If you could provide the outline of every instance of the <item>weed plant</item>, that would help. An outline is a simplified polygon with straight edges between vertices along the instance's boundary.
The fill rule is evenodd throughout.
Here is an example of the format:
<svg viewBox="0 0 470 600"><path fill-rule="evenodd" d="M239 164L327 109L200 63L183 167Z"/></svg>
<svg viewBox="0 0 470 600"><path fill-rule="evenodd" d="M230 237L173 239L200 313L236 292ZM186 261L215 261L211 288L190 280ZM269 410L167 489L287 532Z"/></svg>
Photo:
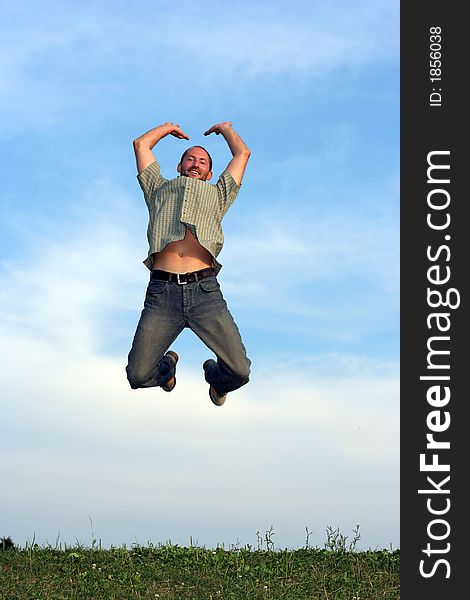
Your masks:
<svg viewBox="0 0 470 600"><path fill-rule="evenodd" d="M323 549L310 547L308 530L305 548L293 550L274 548L272 527L263 537L258 533L258 548L252 546L209 549L195 545L183 547L169 543L165 544L104 549L93 540L92 547L74 546L41 547L35 543L27 544L25 548L10 547L0 553L0 599L5 600L131 600L135 599L190 600L399 600L399 571L400 555L398 550L355 551L355 544L359 538L357 529L352 543L337 530L327 528L327 539Z"/></svg>

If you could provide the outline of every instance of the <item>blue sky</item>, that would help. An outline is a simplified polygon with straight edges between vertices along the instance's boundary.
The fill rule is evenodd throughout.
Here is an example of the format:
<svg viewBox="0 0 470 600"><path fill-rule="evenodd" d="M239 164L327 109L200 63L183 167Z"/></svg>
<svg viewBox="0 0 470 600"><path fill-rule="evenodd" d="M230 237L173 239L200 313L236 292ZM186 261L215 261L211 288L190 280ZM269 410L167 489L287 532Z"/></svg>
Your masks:
<svg viewBox="0 0 470 600"><path fill-rule="evenodd" d="M349 536L359 523L362 547L399 547L399 3L393 1L269 2L127 2L126 1L1 3L0 138L2 143L0 296L2 453L0 459L0 532L23 544L35 536L37 542L91 543L91 526L104 545L173 541L185 546L191 538L204 546L256 543L257 533L273 527L277 547L302 547L307 526L312 544L322 546L329 525ZM136 178L131 140L165 120L179 123L195 144L204 144L213 156L215 174L221 173L231 156L221 136L202 136L208 126L230 119L252 152L240 193L224 220L221 285L253 363L252 380L218 409L211 404L201 365L211 354L192 333L184 331L173 347L180 356L177 388L169 395L158 389L131 391L124 370L148 279L145 205ZM166 178L176 177L176 163L188 143L171 137L162 140L155 150Z"/></svg>

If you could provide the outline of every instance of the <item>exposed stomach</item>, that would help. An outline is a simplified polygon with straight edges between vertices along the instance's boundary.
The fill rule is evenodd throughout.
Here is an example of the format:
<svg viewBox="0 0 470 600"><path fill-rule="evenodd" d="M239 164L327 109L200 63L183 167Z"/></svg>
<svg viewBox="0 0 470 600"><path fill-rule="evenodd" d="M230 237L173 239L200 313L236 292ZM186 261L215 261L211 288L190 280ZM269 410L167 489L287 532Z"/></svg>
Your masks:
<svg viewBox="0 0 470 600"><path fill-rule="evenodd" d="M193 235L187 227L184 239L169 243L164 249L157 253L153 254L152 270L159 269L175 273L184 273L194 271L213 266L213 261L212 256L197 240Z"/></svg>

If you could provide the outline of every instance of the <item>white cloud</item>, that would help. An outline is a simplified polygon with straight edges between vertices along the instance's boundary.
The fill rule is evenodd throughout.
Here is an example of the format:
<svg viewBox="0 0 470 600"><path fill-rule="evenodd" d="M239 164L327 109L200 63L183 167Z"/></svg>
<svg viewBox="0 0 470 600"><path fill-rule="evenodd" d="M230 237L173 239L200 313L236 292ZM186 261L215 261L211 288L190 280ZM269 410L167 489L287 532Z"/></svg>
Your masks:
<svg viewBox="0 0 470 600"><path fill-rule="evenodd" d="M295 10L285 2L254 3L240 2L235 11L232 4L207 2L200 3L179 2L176 10L165 3L141 2L139 10L122 5L118 8L112 3L64 3L50 2L3 8L4 33L2 37L0 73L2 88L0 107L8 118L3 120L2 133L8 136L24 129L48 128L64 119L76 118L79 110L109 113L121 106L135 103L135 91L144 89L162 99L160 86L166 89L176 74L182 97L211 90L214 82L233 91L248 83L256 83L274 77L287 76L300 82L306 78L320 79L343 67L360 67L370 62L397 55L398 43L397 8L394 2L363 2L355 5L354 10L340 2L334 4L298 2Z"/></svg>
<svg viewBox="0 0 470 600"><path fill-rule="evenodd" d="M147 275L135 240L129 233L129 199L107 180L90 184L89 188L73 205L79 207L73 219L64 216L60 235L53 239L36 235L30 256L23 255L3 265L0 304L2 414L5 425L1 497L5 533L23 541L33 536L53 542L60 530L62 542L89 541L89 514L104 544L161 541L188 543L189 534L210 546L222 541L252 543L256 530L275 526L279 545L302 545L305 526L322 532L327 525L342 525L350 531L358 522L368 531L363 543L370 546L397 544L398 387L396 373L355 357L332 357L332 363L350 365L341 369L342 377L332 368L319 379L316 358L310 356L299 367L291 354L286 362L287 380L276 364L256 364L250 384L232 395L221 410L209 403L207 384L190 361L179 364L177 389L169 395L159 390L130 390L125 377L125 355L113 359L101 352L102 336L114 334L103 326L104 315L129 310L136 319ZM130 340L134 327L117 315L112 320L113 328L126 328Z"/></svg>
<svg viewBox="0 0 470 600"><path fill-rule="evenodd" d="M391 316L398 302L397 234L389 223L344 213L310 218L309 202L298 198L299 209L293 214L281 203L272 208L267 217L263 208L251 209L248 222L239 220L235 229L226 229L226 244L221 258L224 266L220 276L225 294L234 308L248 306L256 326L280 332L288 328L305 333L327 330L329 336L338 339L355 338ZM10 330L24 330L41 339L66 340L75 353L111 344L121 332L109 328L108 323L126 312L134 324L138 316L148 275L141 263L147 249L144 234L146 215L143 203L136 209L134 196L130 197L107 177L89 181L86 189L67 201L67 212L42 221L38 216L29 229L16 212L8 214L12 228L21 228L22 246L29 252L3 261L3 283L0 295L1 324ZM302 323L282 322L285 316L303 319ZM25 271L28 279L27 294L23 287ZM253 277L246 275L248 266L257 274ZM276 324L268 319L269 314L275 316ZM249 198L242 201L249 205Z"/></svg>
<svg viewBox="0 0 470 600"><path fill-rule="evenodd" d="M201 31L207 18L204 4L199 7L199 27L191 23L181 24L181 15L174 13L166 16L176 47L184 47L195 51L195 60L209 62L217 58L228 71L234 71L243 78L263 77L282 73L287 74L322 76L339 67L357 65L389 55L398 44L398 38L393 37L390 18L396 10L391 2L373 3L369 2L356 4L352 10L341 3L332 4L299 2L288 4L284 2L239 3L236 13L226 11L218 2L213 4L217 21L217 27L210 27L208 35L201 36Z"/></svg>
<svg viewBox="0 0 470 600"><path fill-rule="evenodd" d="M346 3L298 2L239 2L234 12L233 5L207 0L198 4L184 0L170 10L166 3L144 2L137 13L132 7L122 6L109 10L112 3L79 3L64 5L59 2L36 3L34 7L17 6L3 11L3 18L9 25L3 40L11 49L9 58L19 64L29 60L42 60L45 52L62 50L55 63L90 68L117 63L123 59L126 65L148 67L145 61L155 59L160 51L170 51L186 64L192 60L200 72L202 66L219 70L222 63L230 70L238 65L248 67L248 76L256 73L303 72L314 67L321 71L347 64L356 64L388 55L398 49L397 8L393 0L377 2L367 0L356 3L353 10Z"/></svg>
<svg viewBox="0 0 470 600"><path fill-rule="evenodd" d="M397 544L398 484L398 417L396 364L353 354L307 352L301 359L287 348L284 365L293 377L286 381L262 339L257 346L264 359L255 365L252 381L219 409L209 402L206 384L189 356L179 362L177 389L170 395L158 390L131 391L124 376L126 357L116 339L131 341L148 274L144 266L146 213L137 188L131 199L112 178L93 179L60 204L53 184L39 211L34 190L19 186L14 162L15 204L2 218L9 247L0 270L1 404L4 427L1 498L4 533L22 542L36 532L39 539L90 540L89 514L102 541L115 544L166 540L187 543L189 534L210 545L223 540L256 543L255 531L274 525L279 544L302 545L305 526L315 530L321 543L326 525L342 525L348 532L360 522L366 546ZM91 136L90 146L77 150L78 161L90 163L123 141L112 136L100 145L110 126L122 136L127 124L112 118L115 110L140 118L143 101L163 113L176 97L187 102L189 88L213 95L214 84L232 91L261 83L266 94L274 77L313 81L343 67L354 68L395 55L396 2L363 2L351 8L344 3L296 2L296 10L285 2L227 4L218 2L181 2L176 9L162 2L144 2L139 9L105 2L36 2L34 6L14 5L0 7L4 33L0 48L2 134L28 133L33 164L42 151L80 178L73 148L75 137L66 138L62 128ZM342 285L337 301L359 273L383 300L397 295L396 234L383 212L361 222L347 213L311 215L305 207L291 215L282 192L291 192L291 180L283 185L277 206L250 213L251 219L232 230L227 220L227 243L222 256L224 290L237 304L248 298L256 321L264 308L276 315L276 324L265 323L272 335L295 324L281 320L287 314L317 318L311 328L323 322L338 335L348 336L352 316L298 296L287 303L288 283L277 274L294 271L305 288ZM342 148L334 158L345 163L355 144L354 130L344 122L323 145L322 156L332 158L326 148ZM290 156L285 165L268 164L273 168L299 169L301 156ZM48 136L35 137L51 128L56 139L64 135L63 145L51 147ZM158 93L171 78L173 96ZM247 265L256 269L256 278L245 278ZM24 139L11 156L24 156ZM311 334L302 320L302 335ZM360 308L349 298L350 310ZM71 179L61 189L72 189Z"/></svg>
<svg viewBox="0 0 470 600"><path fill-rule="evenodd" d="M279 532L278 543L299 546L305 525L323 530L328 524L346 523L351 529L358 521L367 530L373 522L387 515L387 539L380 539L383 532L369 531L364 544L387 546L390 541L396 544L398 437L397 380L362 379L319 381L307 376L292 383L279 375L257 379L238 392L230 394L225 406L219 409L211 404L201 375L184 366L179 367L177 388L170 395L158 390L129 390L121 362L90 354L69 357L66 346L6 337L3 348L2 409L8 424L2 472L2 506L10 534L17 538L53 538L60 529L64 543L89 540L89 514L105 544L174 540L186 542L190 534L197 535L202 543L235 542L237 537L248 543L258 527L291 528Z"/></svg>
<svg viewBox="0 0 470 600"><path fill-rule="evenodd" d="M329 295L329 320L341 317L340 306L347 306L347 310L387 311L398 303L399 276L399 258L397 224L381 218L365 218L358 214L339 212L311 217L307 202L298 197L297 211L289 210L287 205L272 208L267 216L265 207L250 213L248 222L236 221L236 228L227 229L226 242L221 259L226 268L221 274L226 292L240 304L248 302L255 306L263 305L267 308L275 308L277 312L320 316L326 314L323 310L325 289ZM247 268L257 275L251 278L246 276ZM381 296L381 304L377 306L376 299Z"/></svg>
<svg viewBox="0 0 470 600"><path fill-rule="evenodd" d="M130 221L131 199L110 180L105 178L89 182L88 187L69 202L63 214L43 219L39 216L28 223L19 212L9 214L11 228L9 234L16 230L21 235L24 252L2 261L0 304L1 309L0 328L5 331L21 332L33 339L53 341L66 346L74 353L84 352L100 344L103 331L98 324L110 314L132 309L141 301L142 289L146 276L144 267L138 268L145 254L145 243L140 244L132 236L133 227Z"/></svg>

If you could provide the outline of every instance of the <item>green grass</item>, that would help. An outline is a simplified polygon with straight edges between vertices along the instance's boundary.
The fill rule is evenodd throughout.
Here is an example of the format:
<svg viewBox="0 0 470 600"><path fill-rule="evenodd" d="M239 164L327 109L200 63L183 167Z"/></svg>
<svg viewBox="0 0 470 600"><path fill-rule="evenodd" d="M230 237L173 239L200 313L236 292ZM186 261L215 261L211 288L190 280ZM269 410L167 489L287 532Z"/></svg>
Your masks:
<svg viewBox="0 0 470 600"><path fill-rule="evenodd" d="M11 600L54 600L65 599L110 600L152 599L165 600L278 600L399 600L399 578L400 550L357 551L345 545L345 538L330 536L323 549L307 547L295 550L274 550L270 536L266 537L266 548L238 547L209 549L197 546L183 547L170 544L142 547L101 549L94 544L90 549L80 546L65 548L40 547L36 544L0 552L0 599Z"/></svg>

